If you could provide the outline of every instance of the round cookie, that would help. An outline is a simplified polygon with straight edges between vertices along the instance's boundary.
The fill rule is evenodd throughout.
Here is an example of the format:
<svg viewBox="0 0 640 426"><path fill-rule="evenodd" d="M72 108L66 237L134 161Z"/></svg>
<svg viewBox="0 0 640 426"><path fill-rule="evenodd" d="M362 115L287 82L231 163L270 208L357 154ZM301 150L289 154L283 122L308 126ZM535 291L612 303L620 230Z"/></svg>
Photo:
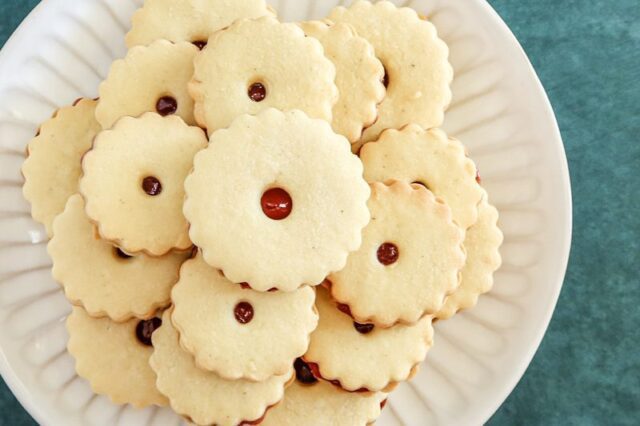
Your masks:
<svg viewBox="0 0 640 426"><path fill-rule="evenodd" d="M450 87L453 77L453 70L448 61L448 46L438 37L436 29L430 22L420 18L414 10L409 8L398 8L390 2L382 1L372 4L366 1L358 0L350 8L338 7L331 12L329 19L336 23L347 23L354 27L358 35L366 39L373 45L376 55L381 61L386 70L385 80L387 88L386 96L378 108L378 120L364 132L362 142L376 140L382 131L389 128L400 128L410 123L416 123L425 128L438 127L443 123L445 110L448 106L452 96Z"/></svg>
<svg viewBox="0 0 640 426"><path fill-rule="evenodd" d="M23 188L24 197L31 203L31 213L34 219L45 226L48 236L52 237L52 226L54 218L63 211L68 198L77 192L79 179L82 173L81 160L84 153L90 149L94 138L101 129L95 118L96 101L88 99L81 99L72 106L59 109L51 119L42 124L37 135L29 144L27 150L27 158L23 164L22 171L25 181Z"/></svg>
<svg viewBox="0 0 640 426"><path fill-rule="evenodd" d="M293 371L280 376L274 376L262 382L239 380L230 381L221 378L214 373L197 368L191 355L180 347L178 333L172 325L169 312L165 312L162 326L152 336L154 352L150 360L151 367L156 372L158 389L167 396L174 411L188 418L195 423L201 425L236 426L243 423L254 424L262 418L270 407L278 403L283 398L285 385L292 379Z"/></svg>
<svg viewBox="0 0 640 426"><path fill-rule="evenodd" d="M315 292L312 287L304 287L292 292L257 292L243 286L229 282L219 271L206 264L200 254L195 258L187 261L181 269L179 281L172 291L173 308L172 321L179 333L181 346L195 355L195 360L199 367L212 371L227 379L245 379L259 381L290 372L293 360L303 354L308 347L310 334L317 326L318 316L314 306Z"/></svg>
<svg viewBox="0 0 640 426"><path fill-rule="evenodd" d="M271 108L256 116L245 115L237 119L230 128L213 133L209 146L197 155L194 161L194 170L185 183L186 197L184 212L190 224L190 235L194 243L203 250L205 261L214 267L223 270L226 277L234 283L248 283L254 290L265 291L272 289L292 291L304 284L320 284L328 274L343 267L349 252L357 250L361 243L361 229L370 221L366 202L371 191L362 177L362 163L351 153L349 143L344 137L335 134L326 122L309 118L300 111L282 112Z"/></svg>
<svg viewBox="0 0 640 426"><path fill-rule="evenodd" d="M458 289L446 299L444 307L434 316L438 319L448 319L460 310L467 309L475 305L480 295L488 292L493 287L493 273L501 266L501 259L499 248L503 240L503 235L497 224L498 218L498 211L488 201L488 195L485 193L478 209L478 221L467 230L464 242L464 246L467 254L466 263L461 272L461 283Z"/></svg>
<svg viewBox="0 0 640 426"><path fill-rule="evenodd" d="M147 319L153 316L157 309L168 306L171 302L171 289L178 279L180 265L188 257L188 253L172 253L157 259L143 254L129 256L108 242L98 238L93 225L85 214L83 197L77 194L69 198L65 211L58 216L54 222L54 234L48 245L48 251L53 261L52 274L55 280L63 285L66 296L72 303L82 306L93 317L107 316L117 322L125 321L133 317Z"/></svg>
<svg viewBox="0 0 640 426"><path fill-rule="evenodd" d="M382 80L384 76L384 69L381 63L376 57L372 46L364 39L356 35L354 31L349 25L343 24L331 25L318 21L300 23L300 25L307 35L318 39L323 46L325 54L333 63L336 67L336 85L339 91L339 98L333 109L332 127L336 133L344 135L353 144L360 140L364 128L372 124L377 119L377 106L384 98L385 90Z"/></svg>
<svg viewBox="0 0 640 426"><path fill-rule="evenodd" d="M432 193L420 185L411 185L398 181L389 186L379 183L372 184L372 193L368 203L372 221L363 229L363 244L359 250L350 254L345 268L329 276L333 299L348 306L353 317L358 323L373 323L381 327L389 327L397 323L413 324L425 315L434 315L443 305L444 299L459 286L459 273L465 262L465 255L462 248L463 232L452 220L450 208L435 198Z"/></svg>
<svg viewBox="0 0 640 426"><path fill-rule="evenodd" d="M387 395L381 392L348 392L324 381L315 379L311 376L303 376L301 381L300 374L296 374L298 378L286 389L284 398L282 402L270 410L261 425L266 426L365 426L373 423L380 415L382 406Z"/></svg>
<svg viewBox="0 0 640 426"><path fill-rule="evenodd" d="M75 358L77 374L88 380L95 393L106 395L116 404L130 404L139 409L152 404L162 406L167 405L167 400L157 389L155 385L156 377L149 365L149 358L152 353L150 336L160 323L159 317L148 320L133 320L123 323L116 323L107 318L91 318L81 307L74 307L66 323L69 336L68 351Z"/></svg>
<svg viewBox="0 0 640 426"><path fill-rule="evenodd" d="M226 27L238 19L245 18L254 18L273 14L264 0L145 0L142 8L135 12L132 19L132 28L126 36L126 43L129 48L138 45L146 45L158 39L164 39L176 42L188 41L201 46L207 43L210 35Z"/></svg>
<svg viewBox="0 0 640 426"><path fill-rule="evenodd" d="M96 118L104 129L110 129L118 119L127 116L137 117L146 112L156 112L164 116L174 114L179 116L190 125L196 125L193 115L194 104L188 92L188 84L194 73L193 61L199 49L192 44L185 42L175 44L165 40L158 40L147 46L138 46L129 50L125 58L114 62L105 81L101 83L99 91L100 98L96 110Z"/></svg>
<svg viewBox="0 0 640 426"><path fill-rule="evenodd" d="M84 175L80 182L80 190L86 201L86 213L97 225L102 237L115 243L128 253L146 252L155 256L163 255L173 249L186 249L192 246L188 236L188 225L182 213L184 194L183 181L191 169L194 154L208 145L206 135L200 128L187 126L178 116L162 117L155 113L146 113L138 118L125 117L118 121L112 130L104 131L96 138L93 149L86 154L83 161Z"/></svg>
<svg viewBox="0 0 640 426"><path fill-rule="evenodd" d="M195 118L201 126L207 128L210 133L218 129L228 127L234 119L243 114L256 114L268 108L276 108L283 111L295 109L301 110L311 117L331 121L332 109L338 98L338 91L334 82L336 75L335 66L324 55L322 45L314 38L306 37L304 33L296 24L279 22L270 16L253 20L239 20L227 29L214 34L201 54L196 57L194 77L189 87L190 92L196 103Z"/></svg>
<svg viewBox="0 0 640 426"><path fill-rule="evenodd" d="M360 157L365 167L365 179L370 182L387 182L391 180L399 180L411 183L419 183L424 185L445 202L451 209L454 221L465 231L477 221L478 206L484 192L476 179L476 165L466 155L464 146L457 140L448 138L444 132L438 129L425 130L416 125L410 125L400 130L386 130L377 142L365 144L360 153Z"/></svg>
<svg viewBox="0 0 640 426"><path fill-rule="evenodd" d="M317 291L316 305L320 316L318 328L312 334L310 346L303 358L313 369L317 376L334 383L349 391L390 391L401 381L408 380L414 373L419 363L425 359L428 350L432 344L433 331L430 317L423 318L413 325L399 325L385 329L366 324L356 324L349 315L340 311L330 298L328 291L321 287Z"/></svg>

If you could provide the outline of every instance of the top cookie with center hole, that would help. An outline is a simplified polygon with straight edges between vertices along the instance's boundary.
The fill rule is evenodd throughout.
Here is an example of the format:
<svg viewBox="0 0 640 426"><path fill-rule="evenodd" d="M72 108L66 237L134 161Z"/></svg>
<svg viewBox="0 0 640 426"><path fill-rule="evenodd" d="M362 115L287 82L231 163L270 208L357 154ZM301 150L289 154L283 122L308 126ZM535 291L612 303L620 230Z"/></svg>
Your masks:
<svg viewBox="0 0 640 426"><path fill-rule="evenodd" d="M274 17L265 17L253 20L241 20L212 36L206 48L196 57L194 77L189 87L196 104L195 115L197 122L211 132L228 126L238 116L246 113L255 114L271 107L283 110L300 109L311 117L331 121L333 105L338 101L338 91L335 84L336 70L331 61L324 56L322 45L314 38L305 37L304 32L295 24L278 22Z"/></svg>

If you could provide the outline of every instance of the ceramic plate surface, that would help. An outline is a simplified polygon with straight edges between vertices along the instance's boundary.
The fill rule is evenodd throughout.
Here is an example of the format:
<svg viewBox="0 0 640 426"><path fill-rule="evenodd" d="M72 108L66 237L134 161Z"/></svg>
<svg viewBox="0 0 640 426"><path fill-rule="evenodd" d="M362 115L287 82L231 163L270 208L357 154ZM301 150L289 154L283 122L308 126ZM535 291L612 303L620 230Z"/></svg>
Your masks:
<svg viewBox="0 0 640 426"><path fill-rule="evenodd" d="M415 0L396 3L412 7L430 18L450 47L455 74L453 102L446 117L445 129L468 146L471 157L477 162L491 199L501 212L500 224L504 232L503 265L496 275L495 287L475 308L436 325L435 345L416 377L393 393L378 425L480 425L499 407L522 375L539 344L552 314L566 269L571 235L571 199L567 164L557 124L543 88L516 40L491 7L482 0ZM20 172L26 145L41 122L50 117L53 111L81 96L94 97L113 60L125 55L124 37L131 16L142 0L46 0L37 7L16 32L0 54L0 226L0 371L17 397L39 423L49 425L178 425L181 420L167 409L138 410L114 405L105 397L93 395L88 384L74 373L74 362L65 350L67 336L63 322L70 309L59 286L51 279L44 228L30 219L29 206L21 194L22 178ZM334 0L270 0L283 21L322 18L338 3Z"/></svg>

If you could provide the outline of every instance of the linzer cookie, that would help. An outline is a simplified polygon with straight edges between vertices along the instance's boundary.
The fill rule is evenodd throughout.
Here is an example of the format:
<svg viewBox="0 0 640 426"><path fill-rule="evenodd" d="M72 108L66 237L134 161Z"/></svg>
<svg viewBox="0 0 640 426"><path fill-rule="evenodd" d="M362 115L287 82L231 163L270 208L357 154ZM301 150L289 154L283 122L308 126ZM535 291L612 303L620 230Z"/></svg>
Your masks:
<svg viewBox="0 0 640 426"><path fill-rule="evenodd" d="M261 425L266 426L365 426L373 423L379 416L381 412L381 406L388 394L380 392L348 392L324 381L315 379L309 372L309 368L300 360L296 362L297 369L296 373L297 379L286 389L283 401L271 409ZM302 368L306 372L301 372Z"/></svg>
<svg viewBox="0 0 640 426"><path fill-rule="evenodd" d="M390 187L380 183L372 183L372 194L368 204L372 219L363 232L363 244L359 250L350 254L344 269L329 276L332 295L337 301L348 306L353 317L360 323L373 323L382 327L389 327L399 322L409 324L414 323L425 315L433 315L442 307L446 296L453 292L459 285L459 273L465 263L465 255L462 249L463 233L452 220L450 208L435 198L431 192L419 185L412 185L402 182L394 182Z"/></svg>
<svg viewBox="0 0 640 426"><path fill-rule="evenodd" d="M157 389L155 385L156 377L149 365L149 358L152 352L151 336L162 321L158 318L147 320L133 320L123 323L116 323L107 318L93 319L81 307L74 307L67 321L67 329L69 334L68 351L75 358L77 374L88 380L95 393L107 395L115 404L131 404L138 409L150 405L167 405L167 400Z"/></svg>
<svg viewBox="0 0 640 426"><path fill-rule="evenodd" d="M409 125L399 131L395 130L385 131L377 142L366 144L362 149L360 155L365 167L365 178L370 182L387 182L391 180L400 180L410 183L414 182L424 185L451 208L454 220L464 231L476 222L478 214L478 206L484 192L476 179L477 169L472 160L467 157L464 146L457 140L448 138L444 132L437 129L425 130L416 125Z"/></svg>
<svg viewBox="0 0 640 426"><path fill-rule="evenodd" d="M335 135L327 122L309 118L300 111L281 112L270 108L257 116L246 115L237 119L230 128L213 133L208 147L197 155L194 161L194 170L185 182L186 196L184 212L190 224L190 235L194 243L203 250L205 261L214 267L222 270L227 278L236 283L248 283L254 290L265 291L273 288L290 292L304 284L320 284L328 274L343 268L348 254L360 246L362 229L370 219L366 204L370 191L362 176L362 163L351 153L349 143L343 136Z"/></svg>
<svg viewBox="0 0 640 426"><path fill-rule="evenodd" d="M262 382L256 382L244 380L225 380L213 373L202 370L196 367L192 356L180 347L178 333L172 325L169 312L165 312L162 326L152 336L154 351L149 363L157 375L157 385L159 390L168 397L172 408L179 414L184 416L199 425L236 426L240 424L257 424L267 413L268 409L276 404L283 398L285 385L292 379L293 372L278 376L274 376Z"/></svg>
<svg viewBox="0 0 640 426"><path fill-rule="evenodd" d="M382 100L385 94L385 90L382 80L384 76L384 68L376 57L372 46L364 39L356 35L354 31L349 25L343 24L330 25L319 21L300 23L300 25L307 35L318 39L323 46L325 54L336 66L336 82L339 92L339 98L333 109L332 127L336 133L344 135L353 144L360 140L364 128L372 124L377 119L377 106Z"/></svg>
<svg viewBox="0 0 640 426"><path fill-rule="evenodd" d="M95 141L93 149L86 154L83 161L84 175L80 182L80 190L86 201L86 213L97 225L102 237L115 243L127 253L135 253L143 251L156 256L162 255L173 249L188 249L191 245L188 235L188 225L182 213L182 205L184 197L184 180L191 169L194 154L206 146L207 140L205 133L200 128L187 126L182 119L176 116L163 117L155 113L147 113L138 118L126 117L118 121L113 129L100 133Z"/></svg>
<svg viewBox="0 0 640 426"><path fill-rule="evenodd" d="M433 330L430 317L425 317L413 325L397 325L391 328L383 329L370 324L358 324L347 314L340 311L330 298L329 293L321 286L317 292L316 304L320 317L319 325L312 335L309 349L303 358L320 378L334 382L349 391L365 390L374 391L391 391L399 381L408 380L413 374L419 363L423 361L432 343Z"/></svg>
<svg viewBox="0 0 640 426"><path fill-rule="evenodd" d="M324 56L322 46L316 39L307 37L297 25L290 23L281 23L271 16L253 20L241 20L212 36L207 46L195 59L195 74L190 87L190 92L196 103L195 116L199 124L212 132L218 129L228 127L235 118L245 113L256 114L271 107L283 110L300 109L311 117L331 121L332 109L338 98L338 91L334 82L336 71L331 61Z"/></svg>
<svg viewBox="0 0 640 426"><path fill-rule="evenodd" d="M110 129L118 119L127 116L137 117L146 112L156 112L163 116L175 114L181 117L190 125L195 125L193 114L193 101L188 92L188 83L193 75L193 62L198 49L193 44L185 42L175 44L165 40L159 40L148 46L138 46L129 50L125 58L116 61L112 64L108 77L100 86L100 97L96 112L96 118L104 129Z"/></svg>
<svg viewBox="0 0 640 426"><path fill-rule="evenodd" d="M435 316L439 319L448 319L460 310L470 308L476 304L479 296L489 291L493 285L493 273L500 267L501 259L499 248L503 240L503 235L497 225L498 217L498 211L488 201L488 195L485 193L482 201L479 206L479 212L478 221L471 227L467 231L464 242L467 255L466 263L461 273L461 283L458 289L448 297L443 307Z"/></svg>
<svg viewBox="0 0 640 426"><path fill-rule="evenodd" d="M205 45L210 35L228 26L237 19L246 18L254 18L272 14L270 9L263 0L144 0L144 6L135 13L132 19L132 28L126 37L126 43L129 48L138 45L146 45L158 39L164 39L176 42L188 41L200 47Z"/></svg>
<svg viewBox="0 0 640 426"><path fill-rule="evenodd" d="M310 333L317 327L318 316L314 306L315 292L312 287L304 287L292 292L255 292L244 286L229 282L220 272L205 263L200 255L183 264L179 281L172 291L173 307L172 322L179 332L182 347L195 355L195 360L199 367L212 371L227 379L245 379L261 381L275 375L281 375L291 371L292 361L307 350Z"/></svg>
<svg viewBox="0 0 640 426"><path fill-rule="evenodd" d="M82 98L72 106L58 110L51 119L42 124L37 136L28 144L27 157L22 167L22 173L25 179L23 190L24 197L31 203L31 213L34 219L45 226L48 236L52 236L52 226L54 218L63 211L68 198L78 191L78 182L82 173L81 160L84 153L91 148L93 140L101 128L94 118L96 101Z"/></svg>
<svg viewBox="0 0 640 426"><path fill-rule="evenodd" d="M86 216L82 197L77 194L69 199L65 211L57 217L54 223L54 235L48 246L48 250L53 262L52 276L64 287L66 296L72 303L83 306L90 315L96 317L107 316L115 321L121 322L133 317L147 319L153 316L156 310L169 305L171 288L177 281L180 266L189 253L175 253L156 258L141 254L133 256L126 253L98 237L93 225Z"/></svg>
<svg viewBox="0 0 640 426"><path fill-rule="evenodd" d="M363 133L363 142L375 140L383 130L390 128L400 128L410 123L416 123L426 128L437 127L443 123L445 110L451 99L450 85L453 77L453 70L448 61L448 46L438 37L436 29L430 22L420 18L414 10L407 8L398 8L389 1L381 1L374 4L361 0L354 3L350 8L338 7L333 10L329 17L332 22L351 24L359 35L365 38L373 45L376 55L381 61L386 70L385 83L387 90L386 95L378 109L378 120Z"/></svg>

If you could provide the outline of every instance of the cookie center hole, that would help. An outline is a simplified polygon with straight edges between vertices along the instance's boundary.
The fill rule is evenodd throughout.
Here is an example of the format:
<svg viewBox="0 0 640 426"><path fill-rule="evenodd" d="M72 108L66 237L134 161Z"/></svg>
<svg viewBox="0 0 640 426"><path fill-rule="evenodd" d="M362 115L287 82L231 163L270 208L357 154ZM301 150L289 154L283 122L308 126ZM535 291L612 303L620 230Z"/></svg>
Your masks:
<svg viewBox="0 0 640 426"><path fill-rule="evenodd" d="M157 112L162 116L166 116L171 115L176 113L178 107L178 103L176 99L171 96L163 96L157 100L156 107Z"/></svg>
<svg viewBox="0 0 640 426"><path fill-rule="evenodd" d="M364 324L358 323L354 321L353 324L354 328L360 333L363 334L367 334L374 330L374 324Z"/></svg>
<svg viewBox="0 0 640 426"><path fill-rule="evenodd" d="M160 181L156 177L152 176L146 176L142 181L141 187L145 193L151 196L155 196L159 195L162 191L162 185Z"/></svg>
<svg viewBox="0 0 640 426"><path fill-rule="evenodd" d="M314 376L312 371L308 364L304 362L301 358L297 358L294 363L294 366L296 374L296 379L300 382L304 384L312 384L317 382L317 378Z"/></svg>
<svg viewBox="0 0 640 426"><path fill-rule="evenodd" d="M250 322L253 318L254 314L254 310L251 304L247 302L240 302L235 306L234 311L234 315L236 320L241 324L246 324Z"/></svg>
<svg viewBox="0 0 640 426"><path fill-rule="evenodd" d="M281 188L271 188L263 193L261 200L261 206L264 214L272 220L282 220L289 216L292 210L293 205L291 197L288 192Z"/></svg>
<svg viewBox="0 0 640 426"><path fill-rule="evenodd" d="M386 67L383 66L384 70L384 75L382 79L382 82L385 88L388 88L389 82L389 75L387 71Z"/></svg>
<svg viewBox="0 0 640 426"><path fill-rule="evenodd" d="M203 40L199 40L191 42L200 50L205 49L203 48L207 45L207 41Z"/></svg>
<svg viewBox="0 0 640 426"><path fill-rule="evenodd" d="M399 251L398 247L394 244L389 242L385 242L378 247L377 253L377 257L379 262L384 265L387 266L397 262L399 255Z"/></svg>
<svg viewBox="0 0 640 426"><path fill-rule="evenodd" d="M152 346L152 335L162 324L162 319L154 317L148 320L141 320L137 325L135 330L138 341L142 344L146 346Z"/></svg>
<svg viewBox="0 0 640 426"><path fill-rule="evenodd" d="M263 84L259 82L255 82L249 86L248 91L248 95L251 100L255 102L259 102L263 101L266 97L266 89Z"/></svg>
<svg viewBox="0 0 640 426"><path fill-rule="evenodd" d="M119 248L118 247L114 247L114 252L117 257L121 259L128 259L132 258L132 256L126 253Z"/></svg>

